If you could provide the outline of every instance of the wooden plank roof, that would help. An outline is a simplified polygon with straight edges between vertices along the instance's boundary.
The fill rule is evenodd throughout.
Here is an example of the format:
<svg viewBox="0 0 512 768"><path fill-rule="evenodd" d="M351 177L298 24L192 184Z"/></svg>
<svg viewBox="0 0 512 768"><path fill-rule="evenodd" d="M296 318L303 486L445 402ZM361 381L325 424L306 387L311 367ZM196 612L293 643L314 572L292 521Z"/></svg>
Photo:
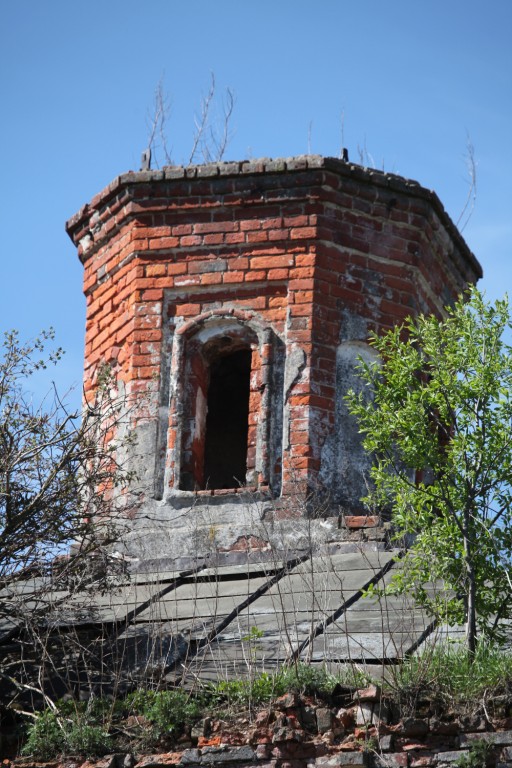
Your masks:
<svg viewBox="0 0 512 768"><path fill-rule="evenodd" d="M336 664L352 661L371 664L391 664L422 643L431 629L431 619L408 598L399 596L367 597L363 592L371 582L381 587L392 576L398 551L374 550L301 556L273 562L201 567L185 572L140 573L122 580L106 593L79 594L61 604L62 593L46 592L43 599L48 601L48 620L61 627L108 626L120 640L131 636L146 637L146 652L166 668L169 679L209 679L220 675L235 675L248 669L271 669L294 658ZM41 586L40 581L18 585L10 594L0 593L0 601L12 599L31 601ZM174 639L172 665L168 657L170 645L161 643L163 637ZM0 632L12 631L12 623L3 622Z"/></svg>

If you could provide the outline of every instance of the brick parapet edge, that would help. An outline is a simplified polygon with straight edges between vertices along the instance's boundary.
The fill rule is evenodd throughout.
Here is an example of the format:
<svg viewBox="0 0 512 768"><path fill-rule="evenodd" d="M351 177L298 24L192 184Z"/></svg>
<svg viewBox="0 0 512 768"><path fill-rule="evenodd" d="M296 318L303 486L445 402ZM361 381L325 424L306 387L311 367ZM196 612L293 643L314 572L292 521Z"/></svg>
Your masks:
<svg viewBox="0 0 512 768"><path fill-rule="evenodd" d="M103 209L127 186L135 185L152 184L156 182L221 178L262 174L276 174L312 170L330 171L341 177L361 183L388 189L427 201L440 219L451 237L466 255L477 275L482 276L481 266L476 258L469 250L462 236L449 216L436 193L423 187L416 181L375 169L371 169L335 158L316 155L305 155L296 157L273 159L269 158L188 166L168 166L160 170L146 171L130 171L118 176L108 185L66 222L66 231L76 244L86 233L95 213Z"/></svg>

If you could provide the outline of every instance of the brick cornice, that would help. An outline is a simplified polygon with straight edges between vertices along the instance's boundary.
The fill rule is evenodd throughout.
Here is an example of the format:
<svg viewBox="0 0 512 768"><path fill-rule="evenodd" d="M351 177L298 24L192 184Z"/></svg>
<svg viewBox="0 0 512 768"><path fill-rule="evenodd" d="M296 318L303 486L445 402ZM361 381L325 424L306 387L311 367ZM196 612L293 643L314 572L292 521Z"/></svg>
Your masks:
<svg viewBox="0 0 512 768"><path fill-rule="evenodd" d="M190 197L196 196L196 188L201 181L212 181L238 177L242 179L259 175L267 177L302 173L302 184L297 186L297 196L302 197L299 191L300 187L316 186L320 183L330 185L330 175L334 183L335 177L380 189L384 189L424 201L430 207L478 277L482 276L481 266L447 213L436 193L423 187L417 182L397 175L347 162L337 158L314 155L304 155L295 157L278 159L264 158L253 160L186 166L169 166L160 170L129 172L119 175L87 204L66 222L66 231L76 246L80 246L80 257L83 262L108 238L117 230L137 215L158 208L159 196L154 194L159 185L166 184L166 190L161 196L168 199L175 184L178 196L183 196L183 182L189 184ZM137 205L138 199L145 199L144 207ZM317 174L320 170L324 172L323 178Z"/></svg>

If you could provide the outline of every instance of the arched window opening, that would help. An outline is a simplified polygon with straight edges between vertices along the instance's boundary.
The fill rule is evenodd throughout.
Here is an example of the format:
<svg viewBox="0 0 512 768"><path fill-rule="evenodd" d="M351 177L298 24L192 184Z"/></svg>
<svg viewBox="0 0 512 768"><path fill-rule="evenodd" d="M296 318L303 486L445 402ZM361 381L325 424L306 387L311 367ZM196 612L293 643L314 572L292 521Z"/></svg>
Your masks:
<svg viewBox="0 0 512 768"><path fill-rule="evenodd" d="M204 487L211 489L227 489L237 487L245 483L247 468L247 454L251 360L251 349L240 349L239 350L216 358L210 363L204 454Z"/></svg>
<svg viewBox="0 0 512 768"><path fill-rule="evenodd" d="M251 324L229 313L228 317L212 314L192 323L179 331L173 364L176 375L176 387L169 418L168 487L176 487L181 491L229 491L245 486L253 488L269 488L278 495L281 487L283 429L284 343L270 328L262 328L251 315Z"/></svg>

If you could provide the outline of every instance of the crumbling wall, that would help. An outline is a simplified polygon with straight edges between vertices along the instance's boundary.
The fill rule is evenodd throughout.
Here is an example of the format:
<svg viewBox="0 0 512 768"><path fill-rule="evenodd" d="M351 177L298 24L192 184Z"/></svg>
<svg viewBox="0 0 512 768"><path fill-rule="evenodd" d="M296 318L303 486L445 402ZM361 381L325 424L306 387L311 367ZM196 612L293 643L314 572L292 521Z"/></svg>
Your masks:
<svg viewBox="0 0 512 768"><path fill-rule="evenodd" d="M341 399L355 373L351 350L363 349L370 329L385 330L416 311L441 313L445 304L481 275L481 269L434 195L414 182L327 158L309 156L296 158L169 168L121 175L69 221L67 227L83 261L87 314L84 384L87 397L95 390L100 363L108 362L130 396L141 395L133 421L138 444L131 460L138 471L140 507L145 521L157 517L176 529L195 526L193 511L183 523L183 506L213 510L208 526L223 532L222 547L253 532L249 518L269 519L278 503L281 519L293 510L278 500L311 492L330 499L335 514L339 505L357 508L368 470ZM245 455L234 463L232 487L206 466L209 388L212 374L229 354L244 351L251 356ZM242 490L250 512L242 514L236 501ZM231 451L221 439L216 450Z"/></svg>
<svg viewBox="0 0 512 768"><path fill-rule="evenodd" d="M193 768L344 768L450 768L454 766L467 765L509 768L512 764L512 731L503 729L487 730L483 718L465 718L466 722L435 718L405 717L397 721L390 718L388 704L371 699L375 685L361 691L363 698L350 707L330 706L313 698L290 693L282 696L263 710L257 712L251 721L239 716L235 722L227 723L207 717L182 735L173 751L149 754L117 753L100 759L85 761L84 757L73 757L72 764L80 768L166 768L170 766ZM43 763L26 758L4 762L5 768L62 768L71 764L71 759ZM487 744L487 749L475 753L475 745Z"/></svg>

